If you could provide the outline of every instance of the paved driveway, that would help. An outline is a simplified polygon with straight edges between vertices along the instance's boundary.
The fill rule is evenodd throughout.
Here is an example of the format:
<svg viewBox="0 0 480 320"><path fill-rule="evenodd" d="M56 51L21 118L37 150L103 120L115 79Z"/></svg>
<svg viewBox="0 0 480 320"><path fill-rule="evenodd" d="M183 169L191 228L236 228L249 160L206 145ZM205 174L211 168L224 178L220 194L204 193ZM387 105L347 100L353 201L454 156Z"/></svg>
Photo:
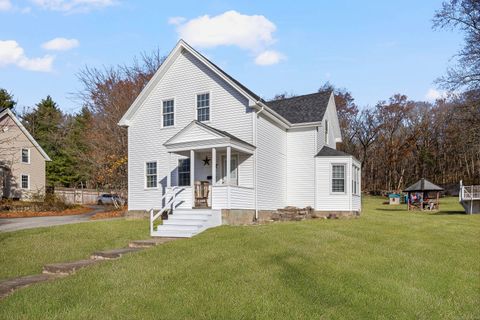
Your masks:
<svg viewBox="0 0 480 320"><path fill-rule="evenodd" d="M84 214L76 215L59 216L43 217L19 218L0 218L0 232L14 231L33 228L53 226L60 225L76 223L89 221L89 218L93 215L99 212L104 211L104 207L100 206L90 206L92 211Z"/></svg>

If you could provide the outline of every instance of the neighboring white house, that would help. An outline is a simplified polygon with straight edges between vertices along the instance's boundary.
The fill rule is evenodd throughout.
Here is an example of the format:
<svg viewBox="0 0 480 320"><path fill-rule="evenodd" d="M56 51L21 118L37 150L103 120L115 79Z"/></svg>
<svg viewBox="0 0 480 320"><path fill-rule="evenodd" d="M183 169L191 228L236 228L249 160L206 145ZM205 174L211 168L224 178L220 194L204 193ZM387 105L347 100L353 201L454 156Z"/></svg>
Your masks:
<svg viewBox="0 0 480 320"><path fill-rule="evenodd" d="M335 213L357 215L361 209L360 162L350 155L336 150L336 143L342 141L333 93L318 93L267 102L238 82L187 44L181 39L120 121L119 125L128 127L128 159L129 213L142 212L154 208L152 221L160 216L159 210L173 207L173 212L156 231L152 229L152 235L179 236L190 236L210 226L225 223L248 223L286 206L311 207L319 214ZM200 197L205 196L208 187L207 208L198 209Z"/></svg>
<svg viewBox="0 0 480 320"><path fill-rule="evenodd" d="M25 128L14 114L8 109L0 110L0 198L29 199L32 194L41 193L45 191L45 161L51 161L45 152Z"/></svg>

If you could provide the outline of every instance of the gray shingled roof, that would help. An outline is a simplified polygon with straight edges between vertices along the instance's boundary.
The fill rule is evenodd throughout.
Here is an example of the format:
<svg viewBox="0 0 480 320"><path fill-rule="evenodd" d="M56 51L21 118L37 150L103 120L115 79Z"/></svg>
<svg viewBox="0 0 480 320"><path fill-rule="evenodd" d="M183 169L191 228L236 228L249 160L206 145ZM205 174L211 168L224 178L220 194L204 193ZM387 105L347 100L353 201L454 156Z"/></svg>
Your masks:
<svg viewBox="0 0 480 320"><path fill-rule="evenodd" d="M273 100L265 103L276 112L292 123L301 123L322 121L331 95L331 91L315 93L278 100Z"/></svg>
<svg viewBox="0 0 480 320"><path fill-rule="evenodd" d="M327 146L323 146L321 150L317 153L316 157L334 157L338 156L343 157L347 156L349 157L353 156L349 154L342 151L331 148Z"/></svg>
<svg viewBox="0 0 480 320"><path fill-rule="evenodd" d="M418 181L404 190L404 192L427 191L443 191L444 189L438 186L423 178Z"/></svg>
<svg viewBox="0 0 480 320"><path fill-rule="evenodd" d="M249 89L242 84L234 78L224 71L214 63L199 52L192 47L190 47L191 49L201 56L206 60L221 73L232 81L250 95L257 100L264 102L264 100L259 97L259 96Z"/></svg>

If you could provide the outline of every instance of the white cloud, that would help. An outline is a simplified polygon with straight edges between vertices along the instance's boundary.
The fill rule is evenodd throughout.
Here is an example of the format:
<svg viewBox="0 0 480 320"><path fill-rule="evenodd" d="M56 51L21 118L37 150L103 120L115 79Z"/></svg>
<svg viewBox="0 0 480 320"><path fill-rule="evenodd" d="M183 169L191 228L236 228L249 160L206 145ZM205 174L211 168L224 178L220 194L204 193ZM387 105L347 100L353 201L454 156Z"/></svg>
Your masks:
<svg viewBox="0 0 480 320"><path fill-rule="evenodd" d="M447 92L446 91L438 90L431 88L430 88L425 95L425 99L426 99L429 101L436 101L437 99L441 99L446 97L447 96Z"/></svg>
<svg viewBox="0 0 480 320"><path fill-rule="evenodd" d="M260 50L273 43L274 41L272 33L276 30L276 26L270 21L262 15L244 15L232 10L216 16L211 17L207 14L178 25L177 30L179 36L193 46L209 48L224 45L233 45L244 49L255 50Z"/></svg>
<svg viewBox="0 0 480 320"><path fill-rule="evenodd" d="M17 42L13 40L9 40L3 41L0 40L0 67L11 65L15 65L23 69L33 71L48 72L52 70L52 66L54 58L53 56L47 55L37 58L28 58L25 54L24 50Z"/></svg>
<svg viewBox="0 0 480 320"><path fill-rule="evenodd" d="M42 44L42 47L47 50L60 51L65 51L79 46L80 44L78 40L76 39L69 39L58 37Z"/></svg>
<svg viewBox="0 0 480 320"><path fill-rule="evenodd" d="M276 64L285 59L284 55L276 51L271 50L267 50L258 55L255 59L255 63L258 65L262 65L263 66Z"/></svg>
<svg viewBox="0 0 480 320"><path fill-rule="evenodd" d="M0 0L0 11L10 11L8 10L12 9L12 5L10 0Z"/></svg>
<svg viewBox="0 0 480 320"><path fill-rule="evenodd" d="M117 0L31 0L34 4L46 10L59 11L67 13L73 13L88 12L92 10L99 9L115 5Z"/></svg>
<svg viewBox="0 0 480 320"><path fill-rule="evenodd" d="M170 17L168 20L168 24L175 25L179 25L187 20L186 19L185 17Z"/></svg>

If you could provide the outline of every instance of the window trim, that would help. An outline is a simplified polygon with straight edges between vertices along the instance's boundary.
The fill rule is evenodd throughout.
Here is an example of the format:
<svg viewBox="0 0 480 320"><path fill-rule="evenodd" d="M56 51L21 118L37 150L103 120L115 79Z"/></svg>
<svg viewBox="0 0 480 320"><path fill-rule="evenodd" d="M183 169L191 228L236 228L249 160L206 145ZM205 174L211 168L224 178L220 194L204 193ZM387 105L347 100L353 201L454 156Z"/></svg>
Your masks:
<svg viewBox="0 0 480 320"><path fill-rule="evenodd" d="M347 181L347 163L331 163L330 168L330 169L329 190L331 195L343 195L347 194L347 189L348 183L346 183ZM337 191L333 191L333 167L336 166L343 166L344 168L344 178L343 176L344 184L344 190L343 192Z"/></svg>
<svg viewBox="0 0 480 320"><path fill-rule="evenodd" d="M187 158L184 158L178 159L177 164L177 185L179 186L186 187L191 186L192 181L187 185L181 185L180 182L180 161L187 160L189 160L190 161L188 175L189 173L189 181L191 178L191 160L188 156ZM182 174L186 173L187 172L182 172Z"/></svg>
<svg viewBox="0 0 480 320"><path fill-rule="evenodd" d="M352 164L352 195L359 196L360 196L360 168L356 164Z"/></svg>
<svg viewBox="0 0 480 320"><path fill-rule="evenodd" d="M203 91L195 93L194 104L195 120L196 120L200 122L205 123L207 124L212 122L212 95L211 91ZM209 120L207 121L202 121L198 120L198 111L197 100L198 95L202 95L203 94L209 94Z"/></svg>
<svg viewBox="0 0 480 320"><path fill-rule="evenodd" d="M168 97L170 98L165 98L161 100L161 128L164 129L164 128L166 129L175 128L176 124L176 98L174 97ZM173 101L173 125L169 126L164 126L164 120L163 103L166 101Z"/></svg>
<svg viewBox="0 0 480 320"><path fill-rule="evenodd" d="M21 182L20 180L21 185L21 189L24 190L30 190L30 175L28 174L23 174L22 172L21 177ZM23 186L23 177L26 176L27 178L27 186L25 189Z"/></svg>
<svg viewBox="0 0 480 320"><path fill-rule="evenodd" d="M31 152L30 148L21 148L21 163L24 164L31 164ZM28 161L26 162L23 161L23 150L27 150L28 154Z"/></svg>
<svg viewBox="0 0 480 320"><path fill-rule="evenodd" d="M156 160L150 160L144 162L144 189L147 190L155 190L159 189L159 179L158 181L159 174L159 170L158 163L160 163ZM154 187L148 187L147 184L147 163L152 163L155 162L156 164L156 175L157 177L156 182L156 186Z"/></svg>

